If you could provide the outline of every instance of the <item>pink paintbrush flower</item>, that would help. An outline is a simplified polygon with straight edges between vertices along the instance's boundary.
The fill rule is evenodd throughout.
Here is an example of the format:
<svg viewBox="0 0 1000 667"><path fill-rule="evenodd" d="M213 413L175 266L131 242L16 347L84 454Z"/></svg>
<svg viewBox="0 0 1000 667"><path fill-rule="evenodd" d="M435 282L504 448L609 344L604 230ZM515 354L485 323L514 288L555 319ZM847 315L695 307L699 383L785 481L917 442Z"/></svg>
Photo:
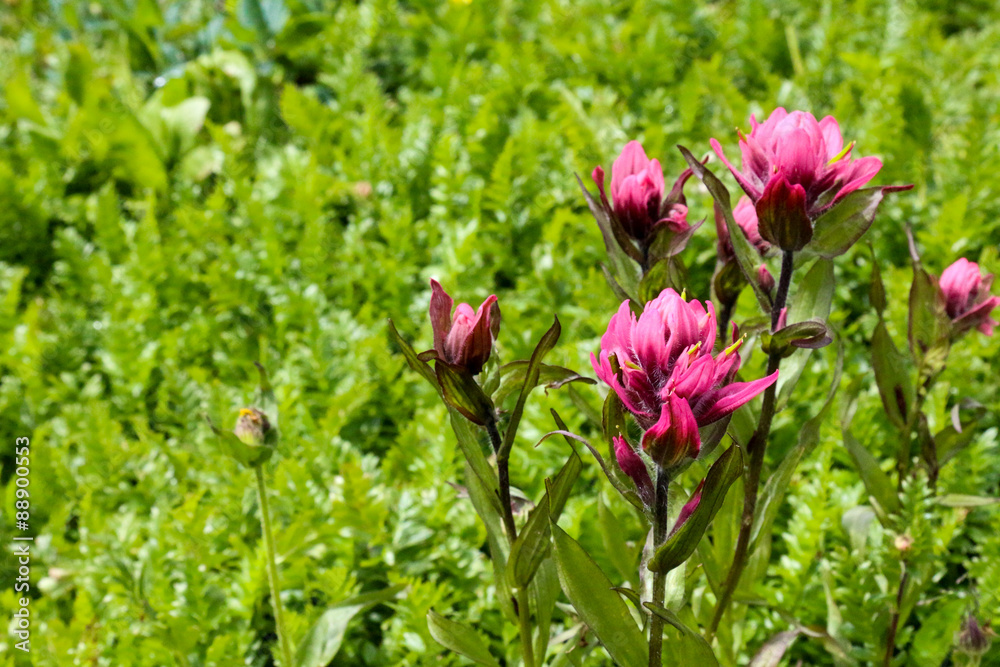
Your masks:
<svg viewBox="0 0 1000 667"><path fill-rule="evenodd" d="M778 108L761 124L751 115L751 131L748 136L740 133L740 148L742 155L742 170L738 170L729 162L717 140L711 139L712 147L753 202L760 221L760 233L765 240L788 250L800 250L811 238L813 221L847 195L868 183L881 170L882 162L876 157L851 158L853 143L845 148L838 122L830 115L818 121L811 113Z"/></svg>
<svg viewBox="0 0 1000 667"><path fill-rule="evenodd" d="M981 275L978 264L962 257L944 270L938 284L945 298L946 312L951 319L957 335L974 328L989 336L993 334L993 329L999 323L991 318L991 312L1000 302L1000 297L990 295L990 290L993 278L993 274Z"/></svg>
<svg viewBox="0 0 1000 667"><path fill-rule="evenodd" d="M465 368L473 375L480 373L491 353L493 344L499 332L501 318L496 295L490 295L475 312L466 302L458 304L452 317L453 301L437 280L431 279L430 317L433 329L434 349L438 358L451 365Z"/></svg>
<svg viewBox="0 0 1000 667"><path fill-rule="evenodd" d="M598 376L614 390L645 431L643 447L660 466L669 467L697 454L701 444L698 429L728 415L760 393L777 379L778 373L752 382L733 382L740 363L739 349L742 342L733 327L733 344L713 358L717 326L713 305L708 301L707 307L697 300L687 301L674 290L669 288L647 303L638 319L631 311L627 300L612 318L602 339L600 355L592 355L592 364Z"/></svg>
<svg viewBox="0 0 1000 667"><path fill-rule="evenodd" d="M641 243L650 238L655 227L665 225L670 231L683 236L692 229L687 220L687 210L682 192L683 184L692 174L686 170L668 194L665 190L665 184L662 167L658 160L648 158L641 144L637 141L630 141L612 165L610 190L611 198L610 203L605 190L605 171L599 166L592 171L592 178L599 189L602 205L608 214L614 217L628 236Z"/></svg>

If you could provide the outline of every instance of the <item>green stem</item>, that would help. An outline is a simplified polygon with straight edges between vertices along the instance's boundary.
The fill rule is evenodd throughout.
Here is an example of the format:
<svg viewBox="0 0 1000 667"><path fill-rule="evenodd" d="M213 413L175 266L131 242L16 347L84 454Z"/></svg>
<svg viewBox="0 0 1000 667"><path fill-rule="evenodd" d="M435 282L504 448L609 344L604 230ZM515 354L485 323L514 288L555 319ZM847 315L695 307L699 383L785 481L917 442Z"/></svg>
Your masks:
<svg viewBox="0 0 1000 667"><path fill-rule="evenodd" d="M759 423L747 446L750 461L744 481L744 503L739 533L732 566L723 585L707 635L709 642L714 637L723 616L727 610L744 569L749 555L749 547L767 441L775 412L777 387L777 381L765 389ZM785 251L782 258L781 273L771 312L771 331L776 330L781 311L785 307L794 267L792 251ZM781 352L773 352L769 355L766 376L780 369Z"/></svg>
<svg viewBox="0 0 1000 667"><path fill-rule="evenodd" d="M666 542L669 507L669 501L668 497L670 478L668 472L658 467L654 500L653 553ZM661 616L654 613L651 617L650 632L649 667L662 667L663 620ZM653 582L652 603L663 607L665 594L666 573L661 571L654 572Z"/></svg>
<svg viewBox="0 0 1000 667"><path fill-rule="evenodd" d="M275 544L272 533L269 507L266 488L264 479L263 466L256 466L255 471L263 537L265 545L267 570L276 628L282 659L282 667L293 667L292 652L285 628L282 605L279 591Z"/></svg>

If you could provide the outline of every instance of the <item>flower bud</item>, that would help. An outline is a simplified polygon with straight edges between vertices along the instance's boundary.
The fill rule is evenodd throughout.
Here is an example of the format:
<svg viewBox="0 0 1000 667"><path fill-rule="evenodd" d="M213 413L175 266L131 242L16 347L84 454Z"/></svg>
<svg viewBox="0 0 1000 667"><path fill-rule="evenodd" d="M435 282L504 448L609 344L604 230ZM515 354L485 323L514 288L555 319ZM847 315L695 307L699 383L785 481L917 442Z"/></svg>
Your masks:
<svg viewBox="0 0 1000 667"><path fill-rule="evenodd" d="M654 490L650 475L643 460L633 449L626 439L620 436L615 436L613 440L615 455L620 468L635 484L641 498L646 506L652 506L654 497Z"/></svg>
<svg viewBox="0 0 1000 667"><path fill-rule="evenodd" d="M812 224L807 213L806 202L806 190L800 185L790 183L780 171L770 179L756 205L759 229L762 238L786 251L799 251L812 239Z"/></svg>
<svg viewBox="0 0 1000 667"><path fill-rule="evenodd" d="M453 301L438 282L431 279L432 293L430 304L430 315L434 336L434 351L438 358L453 366L464 368L472 375L479 375L490 356L494 342L499 332L501 319L496 295L490 295L475 312L469 304L460 303L452 316Z"/></svg>
<svg viewBox="0 0 1000 667"><path fill-rule="evenodd" d="M272 427L266 415L261 411L255 408L242 408L240 412L235 426L232 433L239 442L228 445L229 453L241 462L251 467L259 466L270 458L273 452L277 437L277 433Z"/></svg>
<svg viewBox="0 0 1000 667"><path fill-rule="evenodd" d="M990 317L991 312L1000 302L1000 297L990 295L990 289L993 278L993 274L981 275L979 265L964 258L960 258L942 273L939 282L940 290L944 296L946 313L952 322L953 332L957 335L974 328L991 337L994 327L999 324Z"/></svg>
<svg viewBox="0 0 1000 667"><path fill-rule="evenodd" d="M994 634L989 627L983 628L973 614L968 614L964 619L961 630L956 638L956 651L971 656L982 656L990 650Z"/></svg>
<svg viewBox="0 0 1000 667"><path fill-rule="evenodd" d="M234 433L240 441L249 446L262 446L265 442L265 438L272 428L265 414L255 408L243 408L240 411L236 425L234 429Z"/></svg>
<svg viewBox="0 0 1000 667"><path fill-rule="evenodd" d="M676 521L670 532L671 535L678 531L697 509L701 502L703 489L705 485L705 479L703 479L697 487L686 504L681 508Z"/></svg>
<svg viewBox="0 0 1000 667"><path fill-rule="evenodd" d="M672 393L663 402L659 420L644 433L642 441L643 448L658 466L665 469L672 469L684 463L686 459L696 457L700 449L700 436L697 422L687 400Z"/></svg>
<svg viewBox="0 0 1000 667"><path fill-rule="evenodd" d="M773 276L770 272L765 264L761 264L757 270L757 279L758 283L765 292L770 293L774 290L776 284Z"/></svg>

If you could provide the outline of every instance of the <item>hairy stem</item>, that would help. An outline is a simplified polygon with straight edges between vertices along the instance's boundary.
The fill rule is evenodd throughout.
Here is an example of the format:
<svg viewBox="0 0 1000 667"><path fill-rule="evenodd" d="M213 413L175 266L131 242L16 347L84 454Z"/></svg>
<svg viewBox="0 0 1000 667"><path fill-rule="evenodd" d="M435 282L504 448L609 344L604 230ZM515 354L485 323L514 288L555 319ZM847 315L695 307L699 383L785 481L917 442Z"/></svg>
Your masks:
<svg viewBox="0 0 1000 667"><path fill-rule="evenodd" d="M777 390L777 381L765 389L759 423L747 446L750 461L744 480L744 503L739 533L732 566L725 581L707 634L709 640L714 637L723 616L727 610L744 569L749 555L749 547L767 441L774 416ZM782 258L781 273L771 312L771 330L776 330L781 311L785 307L794 267L792 251L785 251ZM766 376L780 369L781 352L773 352L769 355Z"/></svg>
<svg viewBox="0 0 1000 667"><path fill-rule="evenodd" d="M654 502L653 553L666 542L669 506L668 496L670 479L669 475L663 468L658 468L657 475ZM660 616L654 613L651 617L650 632L649 667L661 667L662 660L663 627L664 621ZM664 604L666 577L666 572L659 571L654 573L653 582L652 602L660 606Z"/></svg>
<svg viewBox="0 0 1000 667"><path fill-rule="evenodd" d="M266 553L266 564L277 633L281 655L282 667L292 667L293 663L291 646L285 629L283 607L281 602L276 561L276 550L271 526L270 513L262 465L255 468L257 490L261 519L262 530Z"/></svg>

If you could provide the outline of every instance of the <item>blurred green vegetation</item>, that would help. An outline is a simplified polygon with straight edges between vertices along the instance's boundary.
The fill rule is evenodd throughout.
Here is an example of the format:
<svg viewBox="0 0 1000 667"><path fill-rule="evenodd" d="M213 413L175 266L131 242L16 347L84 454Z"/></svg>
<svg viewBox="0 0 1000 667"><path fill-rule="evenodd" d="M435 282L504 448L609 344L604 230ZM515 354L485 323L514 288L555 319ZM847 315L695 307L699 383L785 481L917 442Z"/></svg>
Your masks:
<svg viewBox="0 0 1000 667"><path fill-rule="evenodd" d="M683 168L675 143L704 154L713 135L735 153L735 128L779 105L835 116L860 155L877 155L886 163L877 183L915 183L915 191L890 198L868 236L888 287L890 333L903 346L910 271L903 225L912 224L928 270L937 273L961 255L997 271L1000 223L1000 7L987 0L627 2L610 1L332 2L328 0L110 1L6 0L0 10L0 479L4 486L0 550L10 548L14 437L31 437L34 665L270 665L275 641L251 474L220 454L204 416L231 428L237 409L252 400L257 360L270 369L282 412L283 440L269 468L286 607L295 640L332 603L394 583L409 584L408 595L355 617L334 665L463 664L432 641L424 619L429 608L475 623L499 647L511 639L493 599L483 528L449 481L460 481L462 464L435 393L404 365L385 332L389 315L419 350L431 347L428 279L435 275L457 299L475 303L498 293L504 317L499 346L503 361L524 358L557 313L565 334L548 361L584 371L616 303L600 272L603 245L573 176L610 163L627 140L639 137L672 177ZM843 513L867 500L832 416L818 448L800 468L775 525L770 565L751 592L755 600L724 664L746 659L792 617L842 636L859 664L881 659L872 653L895 593L892 537L876 526L859 538L842 528ZM929 515L917 493L909 504L920 557L939 560L941 592L920 606L900 635L913 667L945 665L959 616L977 598L981 615L1000 619L1000 512L994 506ZM998 339L965 337L928 403L938 429L961 397L973 397L989 409L970 448L941 472L941 493L1000 496ZM861 388L854 434L889 465L895 451L867 358L875 317L866 297L872 256L861 243L838 261L834 317L846 345L845 384ZM642 542L645 528L588 462L561 522L617 580L635 579L618 545ZM561 440L531 447L551 426L553 406L583 435L594 435L562 390L534 395L511 463L513 483L535 497L567 453ZM790 408L779 416L770 452L778 462L825 393L836 351L816 353ZM710 220L686 251L693 295L707 300L716 247ZM834 664L820 642L801 639L782 664ZM5 624L15 604L13 560L0 568L0 610ZM707 194L695 184L688 186L693 219L712 215ZM10 637L3 637L0 664L15 664ZM583 398L598 407L599 389L582 387Z"/></svg>

